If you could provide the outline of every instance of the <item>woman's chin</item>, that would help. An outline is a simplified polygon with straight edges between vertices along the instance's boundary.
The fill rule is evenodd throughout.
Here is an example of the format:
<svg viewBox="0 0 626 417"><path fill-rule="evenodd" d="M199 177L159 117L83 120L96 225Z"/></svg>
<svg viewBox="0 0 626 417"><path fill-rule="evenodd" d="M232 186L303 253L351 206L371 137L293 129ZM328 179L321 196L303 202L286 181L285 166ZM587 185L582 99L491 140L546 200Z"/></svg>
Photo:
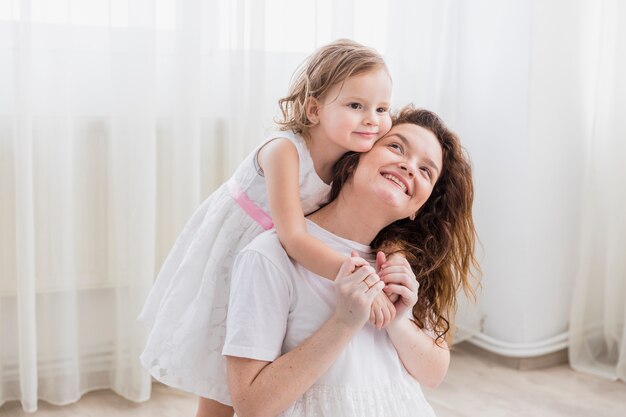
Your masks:
<svg viewBox="0 0 626 417"><path fill-rule="evenodd" d="M395 190L386 188L386 189L380 190L378 194L380 199L387 207L392 208L398 209L400 211L405 211L410 212L409 207L410 200L408 196ZM404 217L408 217L408 215Z"/></svg>

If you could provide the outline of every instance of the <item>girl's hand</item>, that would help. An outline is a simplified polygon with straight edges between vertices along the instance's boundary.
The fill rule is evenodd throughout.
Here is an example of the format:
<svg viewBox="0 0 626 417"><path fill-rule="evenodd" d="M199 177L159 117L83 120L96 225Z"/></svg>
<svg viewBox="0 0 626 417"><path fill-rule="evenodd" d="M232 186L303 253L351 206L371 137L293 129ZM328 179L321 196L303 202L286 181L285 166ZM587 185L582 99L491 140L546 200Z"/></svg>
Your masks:
<svg viewBox="0 0 626 417"><path fill-rule="evenodd" d="M335 280L335 286L337 298L337 303L335 313L336 318L349 327L361 328L368 319L372 303L375 297L382 292L384 284L374 270L367 261L359 257L357 253L353 252L351 257L344 261Z"/></svg>
<svg viewBox="0 0 626 417"><path fill-rule="evenodd" d="M396 316L396 310L394 305L383 291L374 298L370 311L369 322L379 330L387 326Z"/></svg>
<svg viewBox="0 0 626 417"><path fill-rule="evenodd" d="M404 317L409 313L417 302L419 285L408 261L402 256L398 254L394 254L381 264L380 279L385 282L384 293L389 296L394 296L398 297L394 304L396 311L396 317ZM396 322L395 318L392 322Z"/></svg>
<svg viewBox="0 0 626 417"><path fill-rule="evenodd" d="M391 294L391 298L383 292L375 297L371 308L369 322L378 329L386 327L396 316L396 310L393 304L398 298L398 294ZM380 273L382 264L386 261L385 256L383 252L378 252L376 259L376 269L378 273Z"/></svg>

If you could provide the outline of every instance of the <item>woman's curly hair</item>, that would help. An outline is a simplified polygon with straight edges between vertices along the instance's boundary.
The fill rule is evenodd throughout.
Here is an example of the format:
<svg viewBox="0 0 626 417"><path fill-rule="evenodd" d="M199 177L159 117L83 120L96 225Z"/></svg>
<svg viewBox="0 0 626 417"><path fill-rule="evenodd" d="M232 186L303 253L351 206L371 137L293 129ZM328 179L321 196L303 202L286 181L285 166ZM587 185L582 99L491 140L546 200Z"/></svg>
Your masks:
<svg viewBox="0 0 626 417"><path fill-rule="evenodd" d="M474 254L477 237L472 216L472 205L474 196L471 166L456 134L447 128L443 121L433 112L407 105L393 117L393 125L414 124L431 131L437 138L442 148L442 170L429 198L419 210L414 221L407 218L396 221L380 231L370 245L375 250L381 250L388 255L400 252L407 258L420 285L418 301L413 310L414 320L418 327L434 330L438 342L447 339L451 341L450 329L456 310L456 294L461 287L471 297L475 296L475 287L471 281L480 277L480 270ZM350 180L359 162L360 153L348 153L335 164L330 201L335 199L344 183Z"/></svg>

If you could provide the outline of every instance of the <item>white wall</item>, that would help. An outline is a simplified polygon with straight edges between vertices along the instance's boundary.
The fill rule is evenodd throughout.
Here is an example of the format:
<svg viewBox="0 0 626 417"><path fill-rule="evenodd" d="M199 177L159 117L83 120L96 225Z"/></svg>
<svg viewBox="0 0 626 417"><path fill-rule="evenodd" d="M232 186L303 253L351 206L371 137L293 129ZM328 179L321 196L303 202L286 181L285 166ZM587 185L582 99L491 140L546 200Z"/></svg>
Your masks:
<svg viewBox="0 0 626 417"><path fill-rule="evenodd" d="M577 268L584 142L589 126L590 107L585 104L593 75L584 58L593 55L594 38L583 30L585 19L593 20L583 2L490 1L464 3L459 14L457 102L454 124L471 155L475 171L476 191L475 218L482 244L483 291L479 294L478 313L483 319L482 333L474 337L475 342L488 349L510 356L534 356L564 347L568 325L571 296Z"/></svg>

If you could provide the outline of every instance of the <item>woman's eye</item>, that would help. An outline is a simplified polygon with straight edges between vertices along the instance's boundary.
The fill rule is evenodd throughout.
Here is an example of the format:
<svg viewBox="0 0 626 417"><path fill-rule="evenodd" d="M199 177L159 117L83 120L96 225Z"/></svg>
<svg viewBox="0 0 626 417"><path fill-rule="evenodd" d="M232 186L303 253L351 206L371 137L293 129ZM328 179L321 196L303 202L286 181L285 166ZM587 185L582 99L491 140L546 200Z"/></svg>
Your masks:
<svg viewBox="0 0 626 417"><path fill-rule="evenodd" d="M350 107L353 109L358 110L362 108L362 105L359 103L350 103L349 106Z"/></svg>
<svg viewBox="0 0 626 417"><path fill-rule="evenodd" d="M401 145L397 143L391 143L387 146L396 150L401 153L403 153L403 149Z"/></svg>

